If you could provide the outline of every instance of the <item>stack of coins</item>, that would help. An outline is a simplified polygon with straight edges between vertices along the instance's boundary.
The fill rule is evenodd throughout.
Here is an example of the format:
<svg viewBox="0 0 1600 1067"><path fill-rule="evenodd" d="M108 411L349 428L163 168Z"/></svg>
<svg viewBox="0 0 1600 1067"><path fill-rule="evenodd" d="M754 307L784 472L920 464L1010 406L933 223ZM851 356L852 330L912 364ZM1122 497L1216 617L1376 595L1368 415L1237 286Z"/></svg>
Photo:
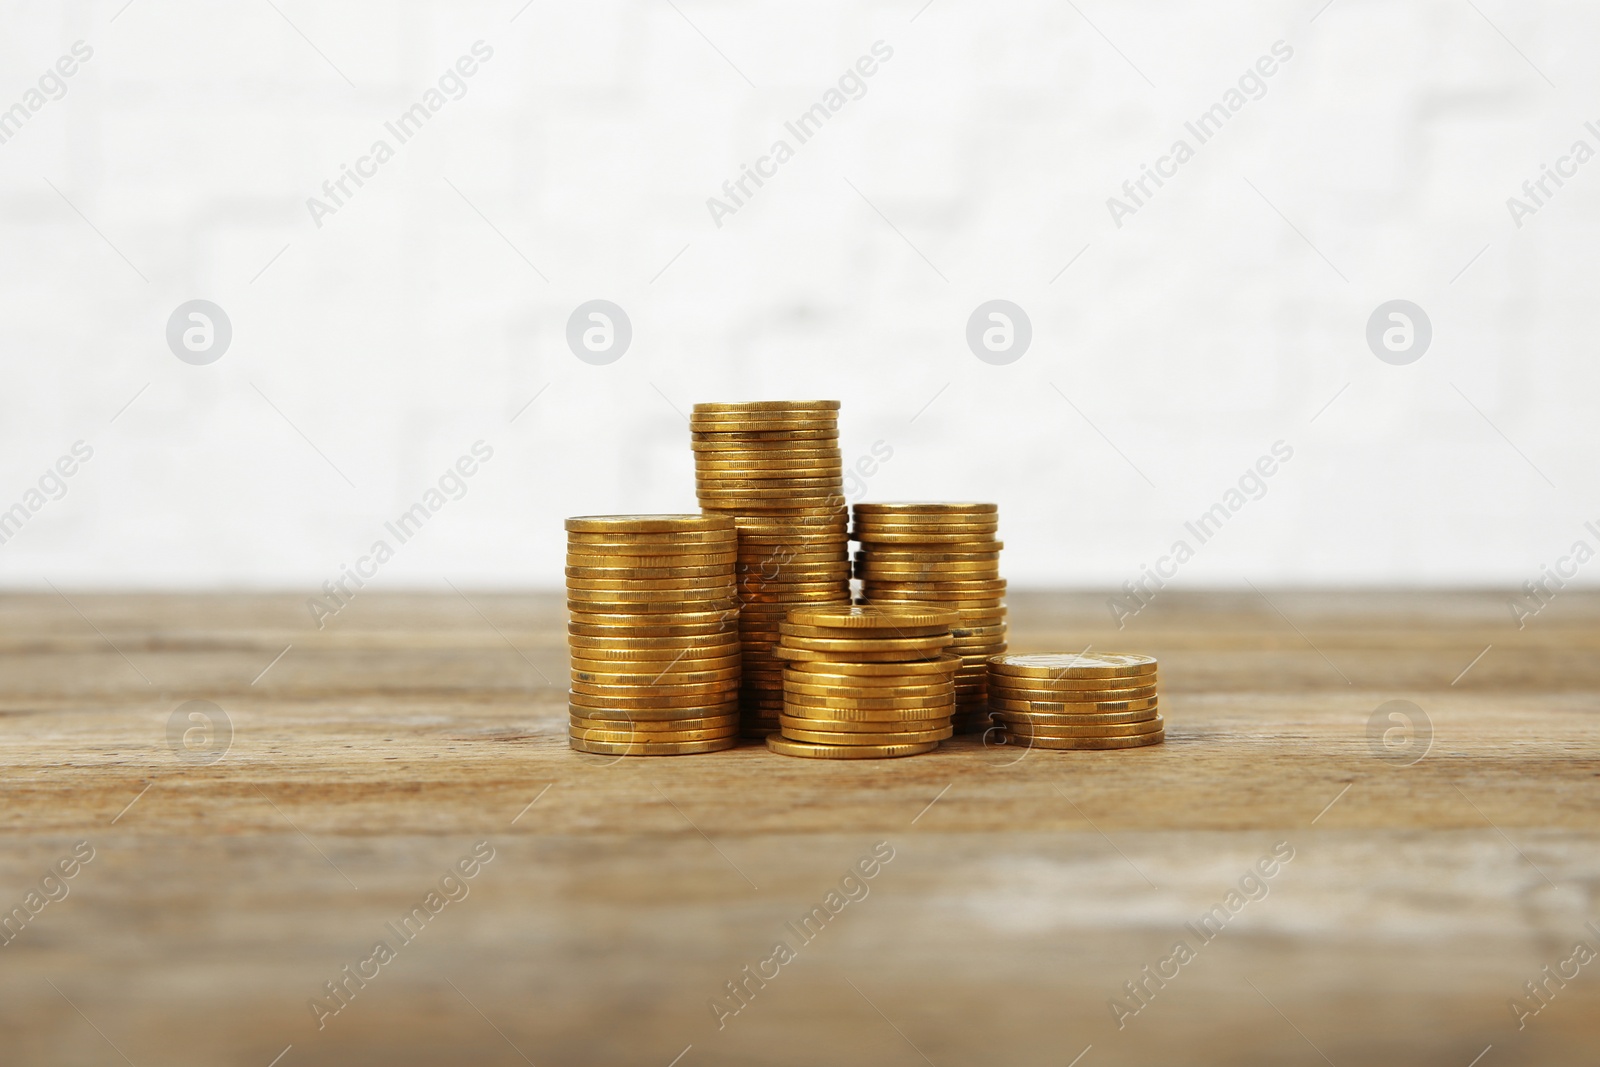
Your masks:
<svg viewBox="0 0 1600 1067"><path fill-rule="evenodd" d="M1164 724L1157 707L1157 660L1140 654L1087 652L1078 654L1002 655L989 660L989 707L1008 744L1055 749L1121 749L1157 744L1164 740Z"/></svg>
<svg viewBox="0 0 1600 1067"><path fill-rule="evenodd" d="M762 736L776 731L783 702L783 663L773 655L788 608L801 604L849 601L846 509L837 429L838 401L696 404L691 420L698 501L705 513L729 516L738 530L738 592L743 657L742 722L747 736Z"/></svg>
<svg viewBox="0 0 1600 1067"><path fill-rule="evenodd" d="M740 653L735 586L736 533L730 518L700 515L580 516L568 520L567 586L571 675L569 740L574 750L620 755L671 755L718 751L738 744Z"/></svg>
<svg viewBox="0 0 1600 1067"><path fill-rule="evenodd" d="M951 734L955 698L953 676L961 661L944 653L956 613L935 608L837 605L790 610L789 621L781 625L782 644L774 653L787 663L780 737L768 735L766 744L774 752L802 757L840 759L897 757L930 751Z"/></svg>
<svg viewBox="0 0 1600 1067"><path fill-rule="evenodd" d="M862 544L855 558L855 574L861 581L864 600L870 604L926 602L957 610L959 617L951 629L955 639L949 651L963 659L955 680L957 698L956 727L962 731L988 727L986 696L989 657L1006 651L1005 581L999 575L998 507L991 503L862 503L854 506L853 538Z"/></svg>

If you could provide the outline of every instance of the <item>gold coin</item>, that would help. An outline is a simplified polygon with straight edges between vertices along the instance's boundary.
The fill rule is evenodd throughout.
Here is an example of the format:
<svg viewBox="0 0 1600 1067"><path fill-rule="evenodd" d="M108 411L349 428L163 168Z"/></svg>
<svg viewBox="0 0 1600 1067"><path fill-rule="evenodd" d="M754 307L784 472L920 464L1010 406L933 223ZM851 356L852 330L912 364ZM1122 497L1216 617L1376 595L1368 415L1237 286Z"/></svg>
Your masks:
<svg viewBox="0 0 1600 1067"><path fill-rule="evenodd" d="M843 553L847 542L843 531L821 521L807 521L790 518L773 519L769 527L765 521L741 515L740 536L741 552L769 551L785 548L800 548Z"/></svg>
<svg viewBox="0 0 1600 1067"><path fill-rule="evenodd" d="M736 529L728 532L668 534L642 534L631 536L619 534L568 534L566 546L568 553L607 555L624 554L647 555L670 555L691 553L710 554L737 550L737 534ZM729 516L717 516L724 519Z"/></svg>
<svg viewBox="0 0 1600 1067"><path fill-rule="evenodd" d="M724 534L731 528L724 520L697 514L662 514L658 515L624 515L578 516L565 520L565 530L572 534L643 534L650 533L673 534L707 533Z"/></svg>
<svg viewBox="0 0 1600 1067"><path fill-rule="evenodd" d="M741 643L735 633L712 641L696 638L643 639L638 642L626 642L615 639L585 638L569 635L568 641L569 653L576 658L594 660L642 662L655 662L690 661L736 657L741 653Z"/></svg>
<svg viewBox="0 0 1600 1067"><path fill-rule="evenodd" d="M730 579L720 588L699 587L675 589L671 588L601 589L567 588L567 599L585 605L585 610L608 610L615 605L629 611L650 612L671 609L658 606L665 604L695 605L733 599L737 593L734 583Z"/></svg>
<svg viewBox="0 0 1600 1067"><path fill-rule="evenodd" d="M737 527L730 516L712 514L705 518L728 523L730 528L711 531L693 531L677 533L645 533L631 534L619 532L595 533L567 533L566 548L569 553L579 553L605 555L621 554L654 555L686 553L715 554L737 549Z"/></svg>
<svg viewBox="0 0 1600 1067"><path fill-rule="evenodd" d="M856 577L889 581L951 581L994 580L999 577L998 561L944 563L926 562L890 563L873 560L859 561L853 567Z"/></svg>
<svg viewBox="0 0 1600 1067"><path fill-rule="evenodd" d="M886 545L869 545L853 554L856 561L865 563L902 564L998 564L1000 553L998 549L969 549L965 546L952 546L944 549L934 548L901 547Z"/></svg>
<svg viewBox="0 0 1600 1067"><path fill-rule="evenodd" d="M830 498L837 490L823 486L794 486L784 483L759 486L729 487L696 485L696 501L705 509L734 515L741 519L741 531L762 523L782 523L787 526L790 520L811 519L818 528L825 528Z"/></svg>
<svg viewBox="0 0 1600 1067"><path fill-rule="evenodd" d="M934 546L949 546L960 545L968 551L977 552L996 552L1003 548L1003 543L992 538L993 531L958 532L943 529L911 532L853 528L851 532L852 539L862 543L864 551L871 551L878 545L913 546L926 546L934 550L945 550Z"/></svg>
<svg viewBox="0 0 1600 1067"><path fill-rule="evenodd" d="M1153 721L1160 717L1158 709L1153 706L1146 709L1115 712L1056 713L1050 712L1020 712L989 708L996 719L1005 722L1027 723L1037 726L1066 725L1118 725Z"/></svg>
<svg viewBox="0 0 1600 1067"><path fill-rule="evenodd" d="M736 651L726 656L694 660L679 658L656 661L637 661L601 660L573 657L569 657L569 671L586 682L600 681L612 684L639 684L638 678L647 679L646 684L674 684L718 679L709 676L730 671L737 673L741 668L741 654Z"/></svg>
<svg viewBox="0 0 1600 1067"><path fill-rule="evenodd" d="M680 729L713 729L726 726L736 726L740 718L737 712L712 716L677 717L657 720L643 720L622 717L621 713L611 713L601 716L575 714L569 711L569 726L609 730L632 729L643 732L670 731Z"/></svg>
<svg viewBox="0 0 1600 1067"><path fill-rule="evenodd" d="M955 691L947 680L931 684L861 685L847 683L835 684L809 684L785 678L784 683L785 692L802 696L821 697L853 697L881 699L885 694L907 697L950 697Z"/></svg>
<svg viewBox="0 0 1600 1067"><path fill-rule="evenodd" d="M861 684L893 684L901 678L937 676L941 677L951 675L960 665L959 657L942 656L937 659L890 663L858 662L811 662L791 664L787 677L802 680L812 676L862 679ZM889 683L881 683L879 679L890 679Z"/></svg>
<svg viewBox="0 0 1600 1067"><path fill-rule="evenodd" d="M865 605L837 605L839 606L798 608L790 612L789 621L801 625L838 628L861 629L891 629L897 626L949 626L959 621L959 617L951 612L937 608L919 607L900 608Z"/></svg>
<svg viewBox="0 0 1600 1067"><path fill-rule="evenodd" d="M625 744L638 743L653 744L690 742L714 740L738 735L739 729L737 723L710 729L684 729L669 731L636 732L624 726L618 729L611 729L575 726L569 727L569 737L581 740Z"/></svg>
<svg viewBox="0 0 1600 1067"><path fill-rule="evenodd" d="M830 446L838 440L837 428L821 427L808 427L790 430L778 429L731 430L692 430L691 447L712 443L736 442L746 449L759 442L770 442L775 446L796 442L830 442Z"/></svg>
<svg viewBox="0 0 1600 1067"><path fill-rule="evenodd" d="M564 576L569 580L616 582L710 580L726 578L730 580L737 576L737 563L721 565L644 567L604 567L567 565Z"/></svg>
<svg viewBox="0 0 1600 1067"><path fill-rule="evenodd" d="M695 480L711 485L746 480L772 480L829 478L833 484L841 483L845 468L841 458L824 455L797 458L781 455L762 454L757 458L740 458L744 453L701 452L696 454Z"/></svg>
<svg viewBox="0 0 1600 1067"><path fill-rule="evenodd" d="M574 645L569 635L569 655L575 660L621 663L652 664L662 669L671 664L691 664L722 660L737 662L744 649L736 635L728 635L715 644L707 643L661 647L647 645L631 647L622 646L600 639L598 645Z"/></svg>
<svg viewBox="0 0 1600 1067"><path fill-rule="evenodd" d="M661 680L660 672L634 674L571 671L571 691L603 695L633 696L662 695L666 696L719 692L738 686L741 668L737 665L726 669L696 673L708 675L700 678ZM585 673L590 677L579 677Z"/></svg>
<svg viewBox="0 0 1600 1067"><path fill-rule="evenodd" d="M737 700L724 700L711 704L696 704L632 707L619 704L599 702L590 704L577 703L574 697L569 696L569 716L596 719L610 719L628 722L663 721L677 721L689 719L715 718L739 713ZM592 701L599 698L584 698Z"/></svg>
<svg viewBox="0 0 1600 1067"><path fill-rule="evenodd" d="M723 682L676 685L600 685L578 682L569 683L568 698L570 703L596 707L610 707L622 710L681 708L708 709L732 701L740 686L739 678Z"/></svg>
<svg viewBox="0 0 1600 1067"><path fill-rule="evenodd" d="M849 565L840 561L826 559L799 563L753 563L742 565L740 570L736 572L736 580L743 584L754 583L758 584L791 582L805 584L823 581L833 582L838 588L847 590L850 577Z"/></svg>
<svg viewBox="0 0 1600 1067"><path fill-rule="evenodd" d="M738 559L739 568L748 569L763 566L779 568L790 565L804 566L814 564L843 565L848 566L847 554L842 550L843 546L827 543L804 545L777 544L773 545L751 543L741 547Z"/></svg>
<svg viewBox="0 0 1600 1067"><path fill-rule="evenodd" d="M1108 697L1083 700L1064 700L1059 697L1047 696L1018 697L989 685L988 690L991 704L998 710L1031 711L1054 711L1069 713L1077 710L1094 711L1132 710L1141 705L1154 706L1158 697L1152 687L1132 692L1139 694L1122 697Z"/></svg>
<svg viewBox="0 0 1600 1067"><path fill-rule="evenodd" d="M604 560L639 557L646 559L648 566L675 565L680 561L691 557L710 556L717 559L737 553L738 544L736 539L721 539L713 541L697 541L684 543L666 542L569 541L566 549L568 557L592 557Z"/></svg>
<svg viewBox="0 0 1600 1067"><path fill-rule="evenodd" d="M1120 678L1153 675L1157 672L1157 659L1147 655L1128 653L1085 652L999 656L991 660L991 673L1024 678Z"/></svg>
<svg viewBox="0 0 1600 1067"><path fill-rule="evenodd" d="M864 578L865 585L889 589L898 589L908 591L941 594L953 594L966 597L996 595L1006 590L1007 584L1005 578L990 578L926 579L892 578Z"/></svg>
<svg viewBox="0 0 1600 1067"><path fill-rule="evenodd" d="M820 496L825 500L827 495L816 491L822 490L837 491L842 484L838 476L780 474L767 477L747 475L713 477L696 476L696 493L703 497L765 495L785 495L792 499L803 499Z"/></svg>
<svg viewBox="0 0 1600 1067"><path fill-rule="evenodd" d="M922 529L978 527L993 527L999 523L998 512L957 514L883 514L863 512L858 504L853 508L853 516L856 523L864 527L876 527L888 529L911 528Z"/></svg>
<svg viewBox="0 0 1600 1067"><path fill-rule="evenodd" d="M731 597L723 600L678 600L611 602L568 598L566 604L570 617L582 616L586 620L597 615L611 614L615 617L633 619L647 618L653 615L659 619L711 613L737 613L738 600Z"/></svg>
<svg viewBox="0 0 1600 1067"><path fill-rule="evenodd" d="M1007 734L1020 747L1068 750L1104 750L1142 747L1161 743L1164 739L1164 731L1129 737L1047 737L1014 735L1008 729Z"/></svg>
<svg viewBox="0 0 1600 1067"><path fill-rule="evenodd" d="M682 622L682 616L645 616L646 622L635 616L597 616L606 620L629 619L625 622L611 621L598 622L588 621L598 617L589 615L571 618L568 625L568 635L629 641L649 641L659 638L688 637L709 638L739 632L738 614L718 612L710 622Z"/></svg>
<svg viewBox="0 0 1600 1067"><path fill-rule="evenodd" d="M859 638L863 631L858 629L824 626L814 626L785 621L780 627L780 633L790 636L816 638ZM902 625L897 623L884 631L898 638L942 638L950 636L949 628L942 624L923 626Z"/></svg>
<svg viewBox="0 0 1600 1067"><path fill-rule="evenodd" d="M783 409L754 409L715 411L693 411L690 416L690 425L742 426L766 422L775 423L791 422L800 423L814 423L821 426L836 427L838 420L838 409L787 408Z"/></svg>
<svg viewBox="0 0 1600 1067"><path fill-rule="evenodd" d="M703 456L738 456L753 455L779 457L836 456L841 455L837 436L789 441L747 441L712 433L691 440L691 447L696 458Z"/></svg>
<svg viewBox="0 0 1600 1067"><path fill-rule="evenodd" d="M859 521L851 526L853 539L862 543L864 550L870 551L875 544L888 543L892 544L923 543L947 544L978 539L993 539L998 531L997 524L901 524L903 523L862 525Z"/></svg>
<svg viewBox="0 0 1600 1067"><path fill-rule="evenodd" d="M895 691L881 696L819 695L799 693L786 687L784 691L786 704L795 707L806 707L826 709L879 710L908 709L927 709L947 707L953 702L953 693L921 695L902 695Z"/></svg>
<svg viewBox="0 0 1600 1067"><path fill-rule="evenodd" d="M934 730L872 734L841 731L799 730L783 724L780 719L782 734L788 740L818 744L847 745L870 745L876 747L895 744L918 744L943 740L953 736L953 728L948 724Z"/></svg>
<svg viewBox="0 0 1600 1067"><path fill-rule="evenodd" d="M1133 691L1155 689L1158 685L1157 676L1153 675L1113 678L1087 679L1034 679L998 674L992 669L992 657L989 672L990 685L999 689L1019 694L1015 699L1036 699L1078 701L1102 699L1104 694L1115 694L1111 699L1128 699Z"/></svg>
<svg viewBox="0 0 1600 1067"><path fill-rule="evenodd" d="M704 452L697 455L695 468L697 478L714 479L729 475L744 475L761 478L790 476L817 477L832 475L842 478L844 466L840 457L823 454L812 458L769 457L763 454L748 457L743 453L718 453ZM721 458L732 455L739 458Z"/></svg>
<svg viewBox="0 0 1600 1067"><path fill-rule="evenodd" d="M726 611L737 606L736 591L731 588L707 595L699 591L677 590L638 591L653 595L640 597L630 595L618 599L613 591L585 590L567 590L568 611L574 614L588 614L612 617L632 615L658 615L664 611L681 615L709 615Z"/></svg>
<svg viewBox="0 0 1600 1067"><path fill-rule="evenodd" d="M874 517L917 516L935 517L998 514L998 504L986 502L952 502L911 501L907 502L865 502L854 505L855 514Z"/></svg>
<svg viewBox="0 0 1600 1067"><path fill-rule="evenodd" d="M724 596L735 587L735 577L727 568L718 573L710 576L623 579L610 577L596 578L567 577L566 584L567 591L608 593L669 592L680 594L701 592L709 595Z"/></svg>
<svg viewBox="0 0 1600 1067"><path fill-rule="evenodd" d="M787 583L805 585L826 582L832 583L837 588L846 589L849 577L848 565L840 563L822 565L787 565L762 571L753 571L737 574L737 581L741 587L762 587Z"/></svg>
<svg viewBox="0 0 1600 1067"><path fill-rule="evenodd" d="M820 707L794 703L791 697L776 705L774 709L775 713L809 720L895 723L948 718L954 711L953 701L931 707L904 707L894 708ZM762 703L771 703L764 698Z"/></svg>
<svg viewBox="0 0 1600 1067"><path fill-rule="evenodd" d="M590 571L597 570L618 570L629 569L651 571L655 570L704 569L720 571L736 567L739 558L734 552L715 555L631 556L601 556L569 553L566 557L566 568Z"/></svg>
<svg viewBox="0 0 1600 1067"><path fill-rule="evenodd" d="M653 744L645 742L618 743L599 741L587 741L573 737L568 738L572 749L589 753L610 755L660 756L705 753L735 748L739 740L737 734L727 737L704 741L674 742Z"/></svg>
<svg viewBox="0 0 1600 1067"><path fill-rule="evenodd" d="M841 508L831 493L814 493L803 500L768 502L760 511L746 511L743 504L707 503L700 505L707 511L724 515L735 521L741 548L765 541L789 542L826 537L838 541L842 549L848 544L848 533Z"/></svg>
<svg viewBox="0 0 1600 1067"><path fill-rule="evenodd" d="M911 652L936 653L950 643L951 637L946 633L938 636L909 638L887 637L839 638L815 638L792 635L784 635L782 642L782 648L826 652Z"/></svg>
<svg viewBox="0 0 1600 1067"><path fill-rule="evenodd" d="M772 650L772 655L780 659L793 662L818 662L834 664L840 663L843 656L845 661L855 663L877 663L881 664L923 661L936 654L938 650L854 651L843 652L802 649L780 646Z"/></svg>
<svg viewBox="0 0 1600 1067"><path fill-rule="evenodd" d="M790 608L806 604L830 603L836 601L838 593L814 591L797 592L783 589L765 589L761 591L743 594L740 598L741 611L755 615L759 609L772 608ZM773 617L768 620L752 619L750 624L770 630L776 640L779 617Z"/></svg>
<svg viewBox="0 0 1600 1067"><path fill-rule="evenodd" d="M641 686L660 687L712 683L738 679L742 668L736 657L729 666L694 670L692 665L677 664L667 668L643 671L605 670L591 670L574 666L568 670L573 681L590 685L613 686Z"/></svg>
<svg viewBox="0 0 1600 1067"><path fill-rule="evenodd" d="M875 591L868 599L868 603L878 607L887 606L915 605L936 606L952 610L981 609L999 608L1004 606L1004 600L1000 597L977 599L952 599L932 594L909 594L896 591Z"/></svg>
<svg viewBox="0 0 1600 1067"><path fill-rule="evenodd" d="M931 741L918 744L888 745L821 745L794 741L770 734L766 740L767 747L775 753L805 758L846 759L892 758L913 755L931 751L938 747L939 741Z"/></svg>
<svg viewBox="0 0 1600 1067"><path fill-rule="evenodd" d="M1020 736L1050 737L1125 737L1138 736L1162 730L1164 726L1163 719L1158 715L1151 719L1121 724L1044 723L1008 718L1003 720L1005 729Z"/></svg>
<svg viewBox="0 0 1600 1067"><path fill-rule="evenodd" d="M766 496L751 494L716 496L698 493L698 501L704 509L737 514L744 520L741 524L741 532L749 531L753 534L757 528L765 526L766 532L781 534L784 539L792 539L798 524L809 521L813 529L825 530L826 505L823 497L809 497L798 501L789 491ZM844 537L841 529L833 536ZM807 503L815 506L808 509Z"/></svg>
<svg viewBox="0 0 1600 1067"><path fill-rule="evenodd" d="M709 402L695 403L693 413L711 415L725 414L734 415L747 412L817 412L838 411L842 406L839 400L774 400L770 401L729 402Z"/></svg>
<svg viewBox="0 0 1600 1067"><path fill-rule="evenodd" d="M958 641L974 641L984 639L996 640L1003 643L1006 639L1008 630L1007 625L1003 622L992 624L972 625L964 621L951 628L952 635L957 637Z"/></svg>
<svg viewBox="0 0 1600 1067"><path fill-rule="evenodd" d="M821 434L826 439L838 440L838 420L831 418L802 418L798 419L775 419L735 421L729 420L691 420L691 433L702 440L724 436L746 436L752 434Z"/></svg>
<svg viewBox="0 0 1600 1067"><path fill-rule="evenodd" d="M887 733L910 733L942 729L950 725L950 718L946 716L917 719L871 720L839 719L820 716L804 717L786 714L780 714L778 721L781 727L797 730L818 730L865 734L870 739L871 735Z"/></svg>
<svg viewBox="0 0 1600 1067"><path fill-rule="evenodd" d="M811 593L830 592L837 596L845 595L848 590L848 579L844 577L814 578L801 575L784 575L777 579L765 579L759 576L747 576L740 581L740 588L749 595L757 595L763 592Z"/></svg>

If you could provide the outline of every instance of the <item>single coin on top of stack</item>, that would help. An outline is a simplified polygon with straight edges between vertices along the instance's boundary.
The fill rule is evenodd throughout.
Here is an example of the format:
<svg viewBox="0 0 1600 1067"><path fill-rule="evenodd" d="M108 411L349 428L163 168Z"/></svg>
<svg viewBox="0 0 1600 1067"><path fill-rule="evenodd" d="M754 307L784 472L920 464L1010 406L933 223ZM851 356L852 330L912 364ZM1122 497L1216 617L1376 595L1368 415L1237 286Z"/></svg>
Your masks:
<svg viewBox="0 0 1600 1067"><path fill-rule="evenodd" d="M1059 749L1122 749L1158 744L1164 740L1164 724L1157 705L1157 659L1136 653L1079 653L995 656L989 660L989 707L1007 742L1027 747Z"/></svg>
<svg viewBox="0 0 1600 1067"><path fill-rule="evenodd" d="M921 602L955 609L960 615L952 627L954 640L948 651L963 660L955 679L957 706L955 725L958 730L982 729L989 726L986 699L989 657L1007 651L1005 582L999 575L998 505L985 503L888 502L855 504L852 537L861 544L855 558L855 576L861 580L864 601L869 604Z"/></svg>
<svg viewBox="0 0 1600 1067"><path fill-rule="evenodd" d="M569 743L578 751L619 755L671 755L718 751L738 744L740 655L735 584L736 537L732 521L716 515L617 515L568 518L567 590L572 683L569 695Z"/></svg>
<svg viewBox="0 0 1600 1067"><path fill-rule="evenodd" d="M691 420L698 500L705 513L729 516L738 530L738 592L743 658L742 708L744 733L759 737L776 731L783 702L783 661L773 656L788 609L800 604L848 601L847 509L844 501L837 425L838 401L774 401L749 403L695 405Z"/></svg>
<svg viewBox="0 0 1600 1067"><path fill-rule="evenodd" d="M950 625L957 613L924 605L862 606L839 604L790 609L788 621L780 626L782 642L774 655L789 663L784 679L784 704L780 722L782 736L768 735L768 749L782 754L812 758L847 759L897 757L930 751L951 735L955 695L952 678L961 660L943 653L951 642Z"/></svg>

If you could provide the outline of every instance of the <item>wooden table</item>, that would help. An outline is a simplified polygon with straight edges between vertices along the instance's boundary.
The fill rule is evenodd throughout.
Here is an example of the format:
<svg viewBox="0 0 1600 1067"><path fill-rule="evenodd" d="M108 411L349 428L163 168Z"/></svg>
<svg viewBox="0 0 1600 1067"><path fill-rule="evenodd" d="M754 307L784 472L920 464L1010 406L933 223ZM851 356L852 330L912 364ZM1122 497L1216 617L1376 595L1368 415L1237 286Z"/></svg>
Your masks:
<svg viewBox="0 0 1600 1067"><path fill-rule="evenodd" d="M1600 1054L1600 959L1558 985L1577 942L1600 947L1600 598L1569 591L1520 631L1497 594L1165 594L1119 634L1099 595L1029 593L1012 597L1013 650L1130 648L1160 655L1167 744L1125 753L1028 753L964 738L917 759L850 764L784 759L755 746L699 757L612 760L565 746L561 602L543 595L362 596L320 632L297 596L13 596L0 600L2 850L0 909L24 908L0 954L0 1064L27 1065L702 1064L1400 1064L1451 1067L1594 1063ZM207 721L176 710L190 700L212 701L232 724L207 735ZM1392 699L1413 702L1432 736L1388 716ZM1522 986L1546 981L1542 1010Z"/></svg>

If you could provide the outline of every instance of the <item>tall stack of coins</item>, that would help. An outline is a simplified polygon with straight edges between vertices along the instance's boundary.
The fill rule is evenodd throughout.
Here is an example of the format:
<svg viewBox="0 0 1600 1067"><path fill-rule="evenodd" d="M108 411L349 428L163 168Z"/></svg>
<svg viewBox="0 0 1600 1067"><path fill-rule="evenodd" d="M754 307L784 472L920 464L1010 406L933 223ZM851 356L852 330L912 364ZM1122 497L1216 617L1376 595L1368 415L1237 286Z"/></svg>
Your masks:
<svg viewBox="0 0 1600 1067"><path fill-rule="evenodd" d="M989 660L989 706L1008 743L1049 749L1117 749L1159 744L1164 740L1164 724L1157 707L1157 660L1140 654L1087 652L1078 654L1002 655Z"/></svg>
<svg viewBox="0 0 1600 1067"><path fill-rule="evenodd" d="M788 621L780 626L782 642L774 655L790 663L785 676L781 737L769 735L766 743L771 751L800 757L842 759L897 757L930 751L953 732L950 717L956 705L953 678L960 659L943 653L951 641L950 627L956 612L910 605L903 608L835 605L790 610Z"/></svg>
<svg viewBox="0 0 1600 1067"><path fill-rule="evenodd" d="M672 755L716 751L737 745L740 649L735 592L736 535L732 519L705 515L580 516L568 519L567 587L571 673L569 741L574 750L617 755Z"/></svg>
<svg viewBox="0 0 1600 1067"><path fill-rule="evenodd" d="M955 722L959 730L981 729L988 726L986 695L989 658L1006 650L1005 581L1000 577L997 505L990 503L862 503L854 506L853 538L862 544L855 558L855 575L861 579L864 599L868 604L923 602L957 610L958 619L951 629L955 639L948 651L963 658L955 680L957 707Z"/></svg>
<svg viewBox="0 0 1600 1067"><path fill-rule="evenodd" d="M801 604L849 601L847 523L837 425L838 401L695 404L691 422L699 503L705 513L730 517L738 532L738 592L743 659L742 722L747 735L762 736L777 730L783 699L783 663L773 655L788 608Z"/></svg>

